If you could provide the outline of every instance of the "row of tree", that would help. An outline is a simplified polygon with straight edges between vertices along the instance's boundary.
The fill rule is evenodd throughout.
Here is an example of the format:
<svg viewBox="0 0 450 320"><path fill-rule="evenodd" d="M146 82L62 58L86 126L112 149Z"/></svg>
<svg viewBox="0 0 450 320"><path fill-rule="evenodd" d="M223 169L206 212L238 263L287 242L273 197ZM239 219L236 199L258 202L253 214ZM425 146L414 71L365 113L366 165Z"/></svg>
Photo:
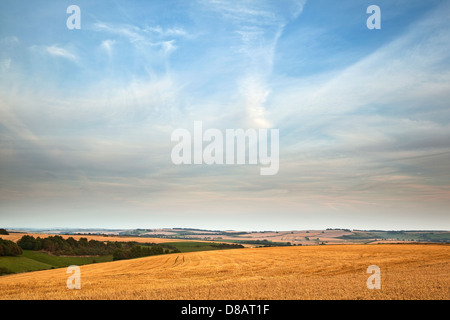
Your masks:
<svg viewBox="0 0 450 320"><path fill-rule="evenodd" d="M6 240L0 238L0 256L17 256L22 254L22 250L17 244L12 241Z"/></svg>
<svg viewBox="0 0 450 320"><path fill-rule="evenodd" d="M164 249L159 246L154 246L150 247L137 245L136 244L128 248L118 248L114 250L113 255L113 260L121 260L142 257L170 253L169 249Z"/></svg>
<svg viewBox="0 0 450 320"><path fill-rule="evenodd" d="M103 255L112 254L115 248L120 248L121 244L113 242L104 243L104 242L93 240L89 240L86 238L80 238L78 241L72 237L65 239L58 235L45 238L36 237L25 235L17 243L23 250L43 250L51 253L55 255L74 255L78 256L83 255Z"/></svg>
<svg viewBox="0 0 450 320"><path fill-rule="evenodd" d="M275 246L290 246L292 245L291 242L273 242L266 239L262 239L264 240L239 240L240 243L247 244L254 244L266 247Z"/></svg>
<svg viewBox="0 0 450 320"><path fill-rule="evenodd" d="M219 249L231 249L240 248L244 248L244 246L240 244L232 243L211 243L210 246L215 247Z"/></svg>
<svg viewBox="0 0 450 320"><path fill-rule="evenodd" d="M162 246L151 243L123 242L111 241L106 242L94 240L89 240L83 237L77 240L72 237L65 239L58 235L45 238L36 237L25 235L16 243L22 250L43 250L51 253L55 255L73 255L77 256L84 255L107 255L112 254L114 260L120 260L174 252L179 252L178 248L174 248L167 246L165 250Z"/></svg>

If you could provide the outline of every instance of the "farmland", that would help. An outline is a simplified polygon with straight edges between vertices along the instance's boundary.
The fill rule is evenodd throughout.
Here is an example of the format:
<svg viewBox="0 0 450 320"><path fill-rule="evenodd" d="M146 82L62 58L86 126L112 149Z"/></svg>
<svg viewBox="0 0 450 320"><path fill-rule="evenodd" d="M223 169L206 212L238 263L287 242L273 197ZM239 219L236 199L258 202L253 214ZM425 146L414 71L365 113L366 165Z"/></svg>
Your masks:
<svg viewBox="0 0 450 320"><path fill-rule="evenodd" d="M250 246L265 245L284 245L288 243L292 245L344 244L353 243L365 244L370 243L432 242L450 243L450 231L427 231L423 230L411 231L356 230L342 229L310 230L265 231L233 231L209 230L182 228L164 229L141 229L123 230L116 233L121 236L150 237L171 240L177 239L188 240L218 241L245 244Z"/></svg>
<svg viewBox="0 0 450 320"><path fill-rule="evenodd" d="M118 230L92 230L86 229L82 230L70 229L45 231L43 230L38 233L27 231L27 234L43 237L57 234L65 238L72 237L77 240L82 237L99 241L128 241L160 243L187 241L210 241L236 243L249 247L266 246L297 245L346 244L406 243L419 242L430 243L434 242L443 243L450 243L450 231L427 231L423 230L411 231L354 230L344 229L309 230L263 231L256 231L208 230L184 228L166 228L164 229L140 229ZM17 241L23 234L16 231L6 236L2 235L2 239Z"/></svg>
<svg viewBox="0 0 450 320"><path fill-rule="evenodd" d="M106 245L103 241L94 240L95 238L103 240L103 237L88 235L89 241L87 238L81 239L81 236L76 236L79 241L65 237L66 239L60 236L52 236L48 238L37 237L37 239L30 235L26 235L18 242L23 250L22 254L0 256L0 275L66 267L70 265L79 265L140 257L144 256L160 254L166 254L178 252L207 251L212 250L235 249L243 246L235 244L190 241L176 242L170 241L166 244L161 243L157 244L141 242L144 238L137 242L117 242L117 240L129 240L129 237L109 237ZM14 234L12 237L7 235L2 235L0 239L7 237L15 241L19 234Z"/></svg>
<svg viewBox="0 0 450 320"><path fill-rule="evenodd" d="M382 244L372 245L297 246L235 249L220 251L210 251L179 253L128 260L92 264L81 266L82 290L70 290L66 288L67 275L65 268L25 273L0 277L0 299L206 299L210 300L217 299L449 299L450 275L450 246L431 244ZM367 275L366 270L369 265L378 265L381 271L381 290L369 290L366 286Z"/></svg>
<svg viewBox="0 0 450 320"><path fill-rule="evenodd" d="M84 257L62 257L50 255L46 253L28 250L24 250L22 255L17 257L0 257L0 268L7 269L11 273L17 273L33 271L50 269L66 267L70 265L81 265L100 262L112 261L112 255Z"/></svg>

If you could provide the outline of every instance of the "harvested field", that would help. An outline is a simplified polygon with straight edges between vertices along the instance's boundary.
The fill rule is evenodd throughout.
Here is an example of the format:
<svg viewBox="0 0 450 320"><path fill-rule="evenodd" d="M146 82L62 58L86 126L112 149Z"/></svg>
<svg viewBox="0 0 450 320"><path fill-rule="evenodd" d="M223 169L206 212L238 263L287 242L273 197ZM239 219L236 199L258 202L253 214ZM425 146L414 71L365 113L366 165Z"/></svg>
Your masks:
<svg viewBox="0 0 450 320"><path fill-rule="evenodd" d="M65 269L48 270L0 277L0 299L220 299L449 299L450 275L450 245L396 244L394 245L344 245L322 246L253 248L165 255L81 266L81 290L70 290L65 286L68 275ZM366 271L369 265L378 265L381 270L381 290L368 290L366 284L369 275Z"/></svg>

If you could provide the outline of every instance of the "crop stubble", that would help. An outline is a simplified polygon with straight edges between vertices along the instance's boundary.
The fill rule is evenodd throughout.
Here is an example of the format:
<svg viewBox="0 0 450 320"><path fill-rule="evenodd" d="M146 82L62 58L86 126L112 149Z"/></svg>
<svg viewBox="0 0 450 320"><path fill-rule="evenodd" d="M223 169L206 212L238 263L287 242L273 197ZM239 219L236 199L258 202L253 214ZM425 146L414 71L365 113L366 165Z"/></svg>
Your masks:
<svg viewBox="0 0 450 320"><path fill-rule="evenodd" d="M446 245L418 244L400 245L343 245L291 247L251 248L164 255L81 266L81 290L69 290L66 286L66 268L26 273L0 277L0 299L205 299L408 299L449 299L450 269L450 246ZM365 282L369 276L366 272L368 265L378 265L381 270L381 290L368 290Z"/></svg>

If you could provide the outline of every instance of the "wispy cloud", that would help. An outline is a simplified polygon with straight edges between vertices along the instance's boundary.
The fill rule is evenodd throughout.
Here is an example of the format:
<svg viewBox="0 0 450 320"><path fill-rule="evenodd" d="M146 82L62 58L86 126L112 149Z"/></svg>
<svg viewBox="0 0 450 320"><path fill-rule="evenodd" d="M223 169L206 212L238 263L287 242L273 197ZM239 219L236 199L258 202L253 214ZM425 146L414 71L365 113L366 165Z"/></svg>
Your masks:
<svg viewBox="0 0 450 320"><path fill-rule="evenodd" d="M124 9L117 8L84 18L83 29L65 34L24 32L12 28L13 21L0 19L8 27L0 28L0 190L3 212L29 212L27 221L68 221L75 215L98 225L109 218L122 228L124 223L170 226L171 221L221 228L230 220L273 228L348 226L353 227L397 227L439 225L448 213L450 201L450 124L449 4L422 3L434 11L402 15L409 27L400 28L399 22L384 23L381 31L369 34L339 25L340 19L330 21L312 10L315 3L302 1L250 1L200 0L194 4L183 4L170 15L161 14L168 4L146 3ZM193 120L202 120L205 128L280 128L280 171L275 177L260 177L257 166L173 166L170 159L172 129L181 128L192 129ZM345 49L329 50L330 30L343 30L350 34L342 35ZM322 9L326 17L342 15L344 20L358 19L331 3ZM371 53L359 45L362 40L377 43ZM324 67L323 59L334 65ZM385 7L395 10L387 0ZM13 1L3 7L15 7Z"/></svg>
<svg viewBox="0 0 450 320"><path fill-rule="evenodd" d="M131 25L127 24L115 24L100 22L96 22L94 26L93 30L118 35L126 38L132 43L146 41L146 37L142 35L141 29L136 26Z"/></svg>
<svg viewBox="0 0 450 320"><path fill-rule="evenodd" d="M159 27L149 28L151 27L141 28L135 25L125 24L116 24L100 22L96 22L94 26L93 30L110 34L125 39L129 42L134 45L135 50L138 50L142 56L151 56L151 52L148 50L159 50L166 59L168 57L177 49L175 37L185 35L185 32L181 29L176 28L164 30ZM110 53L112 48L113 40L104 40L102 43L102 47Z"/></svg>
<svg viewBox="0 0 450 320"><path fill-rule="evenodd" d="M162 37L185 37L189 35L187 31L184 29L179 27L175 27L167 28L165 29L158 25L157 26L151 27L152 26L148 26L143 30L146 32L154 33Z"/></svg>
<svg viewBox="0 0 450 320"><path fill-rule="evenodd" d="M73 53L66 49L58 46L56 45L51 45L53 46L49 46L45 47L46 52L51 55L53 56L65 58L65 59L70 60L75 62L78 61L78 57Z"/></svg>
<svg viewBox="0 0 450 320"><path fill-rule="evenodd" d="M115 40L103 40L101 44L101 48L106 51L109 56L112 54L114 43L115 45Z"/></svg>
<svg viewBox="0 0 450 320"><path fill-rule="evenodd" d="M301 12L306 1L295 1L289 2L289 9L285 7L281 10L272 3L265 1L251 1L238 3L220 0L201 1L207 9L213 11L234 27L230 30L238 40L234 44L235 52L241 55L246 66L237 82L239 93L242 97L242 111L245 115L247 120L240 124L248 127L263 128L271 127L272 123L269 119L270 114L266 111L265 104L271 92L269 80L272 70L277 42L282 33L285 26L292 20L298 17ZM290 9L294 11L284 11Z"/></svg>
<svg viewBox="0 0 450 320"><path fill-rule="evenodd" d="M284 149L283 165L287 175L302 171L298 179L293 179L301 186L305 186L302 192L308 194L330 196L329 202L335 208L345 204L347 208L358 207L351 199L365 199L377 206L402 206L409 201L438 201L442 205L450 202L448 166L443 164L449 161L450 142L450 113L446 101L450 101L450 74L448 33L442 31L448 28L448 21L444 18L450 11L450 6L444 4L417 23L408 31L345 69L303 79L278 78L268 110L272 112L274 124L287 134L282 138ZM284 183L296 189L295 183ZM413 193L415 200L410 199Z"/></svg>
<svg viewBox="0 0 450 320"><path fill-rule="evenodd" d="M29 50L34 53L39 53L37 54L45 55L56 58L60 58L73 62L79 62L79 58L77 54L71 49L66 48L59 45L54 44L52 45L33 45L29 47Z"/></svg>

